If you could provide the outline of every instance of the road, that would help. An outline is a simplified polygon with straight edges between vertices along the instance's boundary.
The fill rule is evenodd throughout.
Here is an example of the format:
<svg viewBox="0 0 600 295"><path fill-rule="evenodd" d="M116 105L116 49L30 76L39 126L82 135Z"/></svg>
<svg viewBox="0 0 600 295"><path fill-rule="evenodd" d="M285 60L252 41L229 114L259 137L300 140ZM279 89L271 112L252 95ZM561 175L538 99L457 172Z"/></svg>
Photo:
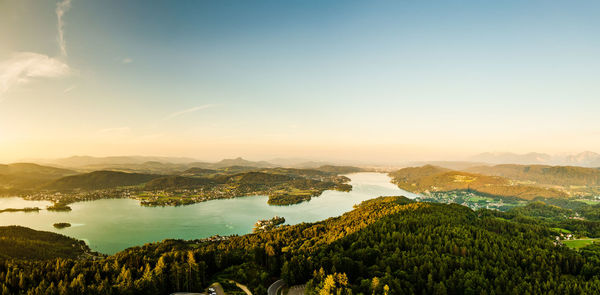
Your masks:
<svg viewBox="0 0 600 295"><path fill-rule="evenodd" d="M285 282L282 280L278 280L269 286L268 291L268 295L277 295L278 291L285 285Z"/></svg>
<svg viewBox="0 0 600 295"><path fill-rule="evenodd" d="M225 295L225 293L220 283L216 282L218 283L214 283L209 287L215 288L215 290L217 294L218 295Z"/></svg>
<svg viewBox="0 0 600 295"><path fill-rule="evenodd" d="M297 285L290 287L290 288L287 294L290 295L304 295L305 293L305 285Z"/></svg>
<svg viewBox="0 0 600 295"><path fill-rule="evenodd" d="M219 295L225 295L224 289L222 287L220 283L216 282L209 286L215 289L215 292ZM237 287L238 287L242 290L248 295L252 295L251 291L246 286L234 281L230 281L230 282L235 283ZM178 292L176 293L171 293L171 295L208 295L205 293L196 293L182 292ZM275 292L277 292L277 289L275 289ZM269 291L269 294L271 294L271 291ZM281 288L281 285L280 287L277 288ZM270 287L269 290L271 290Z"/></svg>
<svg viewBox="0 0 600 295"><path fill-rule="evenodd" d="M251 291L249 290L247 286L241 284L235 281L230 281L234 283L235 283L237 287L244 291L247 295L252 295Z"/></svg>

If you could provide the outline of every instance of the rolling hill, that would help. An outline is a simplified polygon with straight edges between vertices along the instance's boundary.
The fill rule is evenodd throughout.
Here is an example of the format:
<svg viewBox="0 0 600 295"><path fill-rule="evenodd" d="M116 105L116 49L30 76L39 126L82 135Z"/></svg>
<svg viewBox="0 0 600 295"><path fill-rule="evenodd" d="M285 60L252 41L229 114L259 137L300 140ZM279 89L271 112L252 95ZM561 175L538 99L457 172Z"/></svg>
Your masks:
<svg viewBox="0 0 600 295"><path fill-rule="evenodd" d="M174 176L167 176L153 179L149 181L144 185L144 189L149 190L161 190L177 188L177 189L194 188L210 184L214 184L215 180L211 179L196 177Z"/></svg>
<svg viewBox="0 0 600 295"><path fill-rule="evenodd" d="M62 258L67 258L74 259L81 258L86 254L91 252L87 245L82 241L70 238L66 236L54 233L42 231L38 231L20 226L2 226L0 229L0 259L16 259L39 260Z"/></svg>
<svg viewBox="0 0 600 295"><path fill-rule="evenodd" d="M24 175L28 175L38 177L52 178L57 177L61 177L66 175L75 174L76 172L72 170L40 165L32 163L14 163L12 164L4 165L0 165L0 174L11 174L15 175L19 174Z"/></svg>
<svg viewBox="0 0 600 295"><path fill-rule="evenodd" d="M182 172L181 175L186 176L202 176L214 174L219 172L218 171L214 169L209 169L196 167L192 167Z"/></svg>
<svg viewBox="0 0 600 295"><path fill-rule="evenodd" d="M353 173L362 172L365 170L364 169L352 166L342 166L328 165L324 165L314 169L320 171L333 173L340 174L346 174Z"/></svg>
<svg viewBox="0 0 600 295"><path fill-rule="evenodd" d="M214 168L221 168L235 166L242 166L262 168L269 168L276 167L276 165L270 163L265 161L256 161L258 162L250 161L246 160L240 157L233 159L224 159L218 162L214 163L210 165Z"/></svg>
<svg viewBox="0 0 600 295"><path fill-rule="evenodd" d="M531 181L540 184L568 186L572 185L583 186L600 186L600 169L570 166L525 165L504 164L493 166L476 166L464 170L468 172L490 175L500 176L516 180L520 180Z"/></svg>
<svg viewBox="0 0 600 295"><path fill-rule="evenodd" d="M434 166L428 165L420 167L411 167L398 170L389 174L393 178L393 182L401 188L411 192L420 193L461 191L471 191L483 195L501 197L509 197L530 200L538 197L549 198L566 197L568 196L565 192L554 189L535 186L518 184L506 178L497 176L490 176L460 171L454 171Z"/></svg>
<svg viewBox="0 0 600 295"><path fill-rule="evenodd" d="M156 178L162 177L162 175L152 174L129 173L116 171L96 171L94 172L68 176L55 180L45 185L44 188L54 190L71 190L75 189L92 190L113 188L123 186L130 186L142 184Z"/></svg>
<svg viewBox="0 0 600 295"><path fill-rule="evenodd" d="M241 184L259 184L261 185L266 184L270 184L288 181L292 179L292 177L287 175L261 172L249 172L233 175L228 178L228 182L231 182Z"/></svg>
<svg viewBox="0 0 600 295"><path fill-rule="evenodd" d="M65 176L77 174L76 171L40 165L31 163L13 163L15 164L0 165L0 188L18 190L23 190L36 188L41 185L48 182Z"/></svg>
<svg viewBox="0 0 600 295"><path fill-rule="evenodd" d="M72 157L49 160L40 160L41 162L53 164L65 167L75 167L79 168L89 166L115 165L132 164L140 164L151 161L166 163L172 163L181 164L194 162L195 160L190 158L168 157L137 156L119 156L103 157L81 156L72 156Z"/></svg>

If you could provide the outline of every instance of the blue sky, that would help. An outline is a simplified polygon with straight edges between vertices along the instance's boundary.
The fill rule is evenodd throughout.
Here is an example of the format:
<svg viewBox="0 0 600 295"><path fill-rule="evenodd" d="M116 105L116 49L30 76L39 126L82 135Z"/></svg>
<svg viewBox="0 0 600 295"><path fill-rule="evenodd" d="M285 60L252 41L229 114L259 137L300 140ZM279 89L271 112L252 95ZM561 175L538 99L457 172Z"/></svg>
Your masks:
<svg viewBox="0 0 600 295"><path fill-rule="evenodd" d="M2 0L0 10L0 162L31 157L55 157L76 154L109 155L134 154L188 156L209 160L240 155L251 158L292 157L374 160L453 159L484 151L541 152L559 153L589 150L600 151L599 87L597 81L600 70L600 3L596 1L90 1L28 1Z"/></svg>

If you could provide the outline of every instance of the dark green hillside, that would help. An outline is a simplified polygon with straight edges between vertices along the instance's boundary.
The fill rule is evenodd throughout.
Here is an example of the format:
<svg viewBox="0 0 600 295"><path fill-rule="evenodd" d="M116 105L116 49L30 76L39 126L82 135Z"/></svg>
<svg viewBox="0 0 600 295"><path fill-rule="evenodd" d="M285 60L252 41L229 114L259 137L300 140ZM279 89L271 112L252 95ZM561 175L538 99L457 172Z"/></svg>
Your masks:
<svg viewBox="0 0 600 295"><path fill-rule="evenodd" d="M4 226L0 228L0 259L6 259L10 258L36 260L63 258L78 259L92 252L83 241L76 240L62 235L49 232L38 231L23 227L17 226Z"/></svg>
<svg viewBox="0 0 600 295"><path fill-rule="evenodd" d="M600 250L593 247L584 248L581 252L574 251L553 242L552 232L547 226L506 221L462 206L430 203L416 203L401 197L385 197L364 202L354 210L340 217L314 223L283 227L270 231L230 238L216 242L171 240L129 249L104 259L95 261L19 262L0 261L0 279L0 287L5 293L96 294L166 294L177 291L200 292L214 281L231 279L246 285L256 294L266 294L266 288L278 278L284 278L290 285L307 283L309 294L356 294L596 294L600 291Z"/></svg>
<svg viewBox="0 0 600 295"><path fill-rule="evenodd" d="M569 230L578 237L583 237L596 238L600 237L600 205L591 205L575 200L550 198L552 199L538 199L541 201L534 201L523 207L516 207L506 212L490 211L485 212L489 214L506 219L526 223L541 224L555 229L559 228Z"/></svg>
<svg viewBox="0 0 600 295"><path fill-rule="evenodd" d="M162 177L161 175L149 174L130 173L114 171L97 171L88 173L64 177L48 183L45 187L46 189L59 190L70 190L75 189L92 190L112 188L123 186L129 186L142 184L156 178Z"/></svg>
<svg viewBox="0 0 600 295"><path fill-rule="evenodd" d="M149 190L161 190L175 188L181 189L188 188L194 188L215 183L214 180L205 178L194 177L174 176L168 176L164 177L156 178L148 182L144 185L144 189Z"/></svg>
<svg viewBox="0 0 600 295"><path fill-rule="evenodd" d="M277 174L261 172L246 172L248 173L237 174L229 177L229 182L239 183L240 184L268 184L288 181L292 179L289 175Z"/></svg>
<svg viewBox="0 0 600 295"><path fill-rule="evenodd" d="M253 166L249 166L233 165L235 166L231 166L223 167L218 169L218 173L225 174L235 174L253 171L257 171L262 169Z"/></svg>
<svg viewBox="0 0 600 295"><path fill-rule="evenodd" d="M315 291L323 288L322 282L334 273L343 274L348 278L348 283L338 289L352 289L352 294L384 294L387 288L391 294L547 294L551 292L558 294L594 293L599 291L600 281L592 280L598 276L590 272L596 265L595 258L587 260L575 252L554 245L548 237L549 233L542 227L507 222L491 218L482 218L462 206L432 205L384 217L374 224L352 235L347 236L332 243L311 254L314 259L310 268L324 270L311 275ZM289 263L290 280L307 273ZM305 275L297 281L306 280Z"/></svg>
<svg viewBox="0 0 600 295"><path fill-rule="evenodd" d="M470 167L465 171L489 175L495 175L517 180L521 180L532 181L539 184L557 185L564 186L574 185L585 186L600 186L600 169L569 166L524 165L520 165L506 164L506 165L486 166Z"/></svg>
<svg viewBox="0 0 600 295"><path fill-rule="evenodd" d="M212 169L208 169L202 168L195 167L188 169L181 173L182 175L189 176L189 175L194 176L201 176L213 174L219 172L216 170Z"/></svg>
<svg viewBox="0 0 600 295"><path fill-rule="evenodd" d="M523 207L516 207L510 210L511 213L519 214L525 216L540 218L555 220L559 220L574 216L575 215L575 211L544 203L545 202L538 201L532 202Z"/></svg>

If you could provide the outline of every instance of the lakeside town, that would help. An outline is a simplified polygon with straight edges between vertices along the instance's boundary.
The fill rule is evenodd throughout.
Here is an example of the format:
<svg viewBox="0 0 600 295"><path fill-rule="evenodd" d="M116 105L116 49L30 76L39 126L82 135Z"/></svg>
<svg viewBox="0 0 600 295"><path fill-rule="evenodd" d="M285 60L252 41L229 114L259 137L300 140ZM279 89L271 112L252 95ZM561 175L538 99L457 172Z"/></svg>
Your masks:
<svg viewBox="0 0 600 295"><path fill-rule="evenodd" d="M420 194L421 197L414 199L421 202L432 202L449 204L454 203L468 207L474 210L482 209L482 208L502 211L506 211L517 206L523 206L528 202L523 200L507 200L506 198L494 197L487 197L473 192L463 191L452 191L448 192L428 192Z"/></svg>

